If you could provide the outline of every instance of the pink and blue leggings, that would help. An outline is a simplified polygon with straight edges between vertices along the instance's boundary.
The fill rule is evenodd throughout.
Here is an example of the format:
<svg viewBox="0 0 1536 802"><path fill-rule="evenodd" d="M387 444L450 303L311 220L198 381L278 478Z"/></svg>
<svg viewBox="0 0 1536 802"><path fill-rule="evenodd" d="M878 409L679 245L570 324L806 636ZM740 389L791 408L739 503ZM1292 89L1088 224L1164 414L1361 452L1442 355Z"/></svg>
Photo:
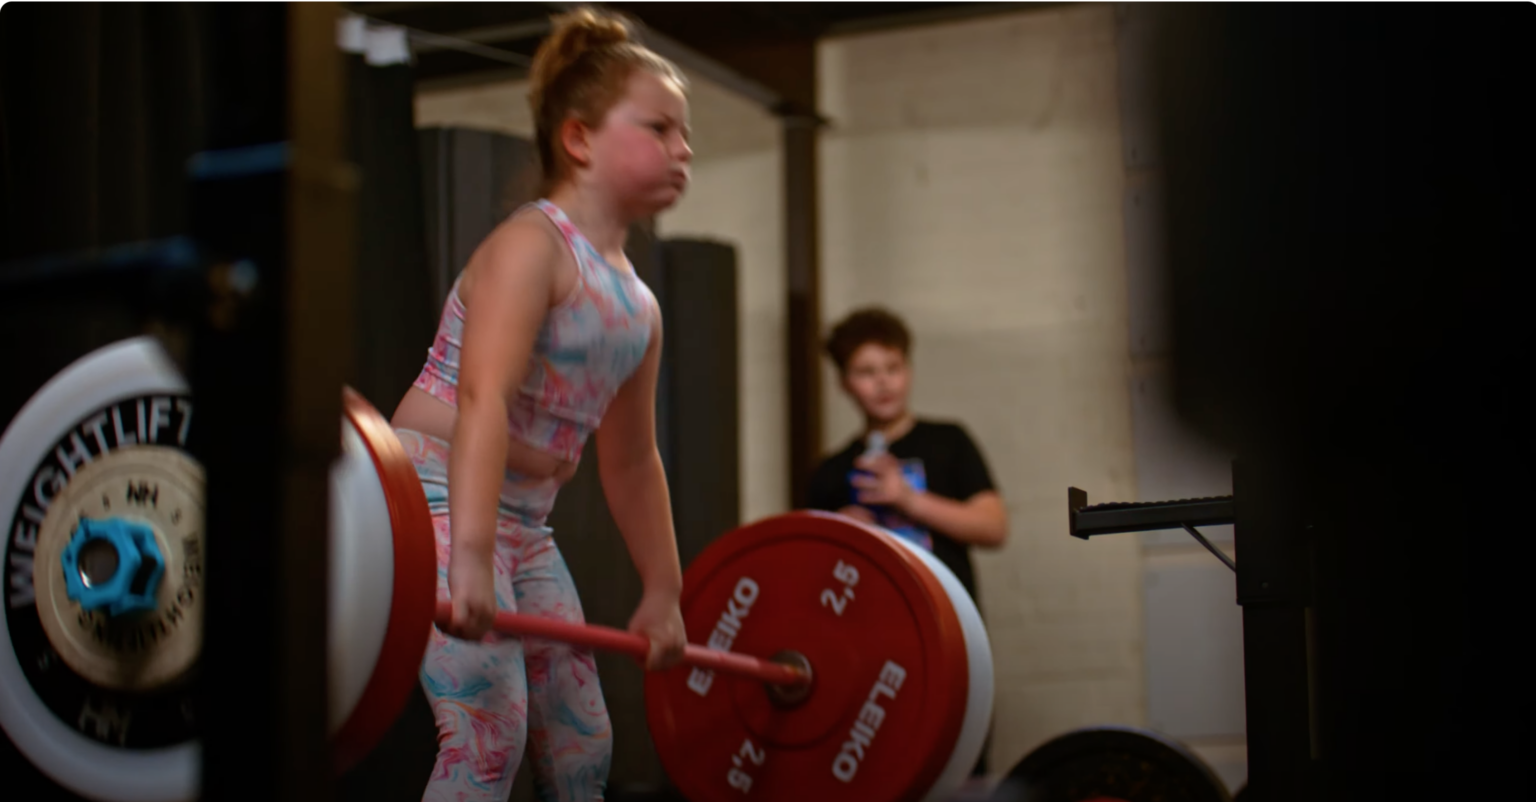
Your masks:
<svg viewBox="0 0 1536 802"><path fill-rule="evenodd" d="M424 795L425 802L506 801L527 745L539 799L554 802L603 800L612 753L611 727L592 651L546 641L493 635L474 643L448 637L434 627L420 674L438 726L438 756ZM501 609L583 623L582 609L571 576L548 527L543 525L559 485L552 480L531 480L509 473L502 489L494 563L497 603ZM421 478L432 514L437 548L439 594L446 594L450 534L447 478L448 442L401 428L397 433Z"/></svg>

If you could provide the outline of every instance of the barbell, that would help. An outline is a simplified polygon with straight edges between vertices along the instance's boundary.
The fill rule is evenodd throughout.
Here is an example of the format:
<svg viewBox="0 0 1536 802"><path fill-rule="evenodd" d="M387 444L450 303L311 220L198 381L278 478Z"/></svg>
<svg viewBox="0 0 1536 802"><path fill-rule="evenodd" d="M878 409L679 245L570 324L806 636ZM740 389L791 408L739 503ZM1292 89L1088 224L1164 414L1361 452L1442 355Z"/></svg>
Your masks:
<svg viewBox="0 0 1536 802"><path fill-rule="evenodd" d="M202 468L184 449L195 411L186 384L154 338L140 337L108 346L78 360L39 389L0 437L0 510L9 515L4 558L7 602L0 627L0 725L23 754L57 783L85 797L112 802L153 802L196 799L199 757L190 691L202 641ZM646 673L645 700L649 730L666 773L684 796L695 802L735 799L938 802L960 786L978 757L989 723L993 689L990 647L974 604L955 577L929 553L885 531L830 514L797 512L766 519L723 534L687 566L680 604L691 643L679 668ZM328 715L337 772L353 767L389 730L416 684L431 626L447 619L446 600L438 598L432 524L421 483L387 421L357 393L343 389L342 454L331 471ZM497 631L645 657L649 643L628 632L501 611Z"/></svg>
<svg viewBox="0 0 1536 802"><path fill-rule="evenodd" d="M492 629L501 634L558 641L563 643L625 654L643 662L649 654L650 644L644 637L597 625L580 625L549 618L498 610L494 617ZM793 694L799 689L808 688L812 677L807 664L788 655L777 662L726 651L717 651L687 643L682 659L684 664L756 679L773 687L777 693ZM434 624L444 629L451 620L451 604L447 599L437 600Z"/></svg>

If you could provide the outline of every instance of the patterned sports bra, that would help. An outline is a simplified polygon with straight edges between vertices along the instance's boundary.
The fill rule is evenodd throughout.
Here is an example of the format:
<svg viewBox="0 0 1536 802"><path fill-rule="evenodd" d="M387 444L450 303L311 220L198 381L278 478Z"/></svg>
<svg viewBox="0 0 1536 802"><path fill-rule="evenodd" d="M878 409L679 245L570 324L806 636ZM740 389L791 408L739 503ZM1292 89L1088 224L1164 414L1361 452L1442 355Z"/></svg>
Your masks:
<svg viewBox="0 0 1536 802"><path fill-rule="evenodd" d="M653 317L659 310L653 293L632 271L612 267L555 204L541 199L533 204L553 221L572 250L579 271L573 292L548 312L535 343L529 370L514 399L509 399L509 436L568 462L577 463L589 434L596 429L615 394L641 364L650 340ZM449 293L434 341L423 368L413 385L456 407L465 308L459 297L457 279Z"/></svg>

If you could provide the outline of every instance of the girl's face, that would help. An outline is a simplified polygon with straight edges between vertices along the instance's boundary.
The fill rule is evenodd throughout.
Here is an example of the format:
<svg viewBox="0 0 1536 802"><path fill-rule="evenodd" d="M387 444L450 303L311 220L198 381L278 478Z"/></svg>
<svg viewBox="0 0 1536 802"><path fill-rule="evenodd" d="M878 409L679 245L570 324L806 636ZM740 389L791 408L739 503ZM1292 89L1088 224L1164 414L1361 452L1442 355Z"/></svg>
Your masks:
<svg viewBox="0 0 1536 802"><path fill-rule="evenodd" d="M906 414L911 373L907 358L900 350L876 343L866 343L858 348L849 359L842 379L843 387L855 401L869 420L878 424L892 423Z"/></svg>
<svg viewBox="0 0 1536 802"><path fill-rule="evenodd" d="M679 200L689 183L692 151L689 145L688 104L681 87L675 82L640 68L630 76L626 93L608 112L599 128L588 133L591 177L637 216L647 217L670 207Z"/></svg>

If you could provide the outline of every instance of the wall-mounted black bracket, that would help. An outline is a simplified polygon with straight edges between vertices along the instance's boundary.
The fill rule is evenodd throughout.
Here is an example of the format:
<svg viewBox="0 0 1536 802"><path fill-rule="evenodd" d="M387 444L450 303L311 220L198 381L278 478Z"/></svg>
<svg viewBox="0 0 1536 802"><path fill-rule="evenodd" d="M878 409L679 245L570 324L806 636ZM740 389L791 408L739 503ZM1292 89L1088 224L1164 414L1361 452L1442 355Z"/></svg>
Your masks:
<svg viewBox="0 0 1536 802"><path fill-rule="evenodd" d="M1069 486L1069 507L1070 535L1086 540L1092 536L1131 532L1183 528L1233 571L1237 570L1235 562L1206 539L1195 527L1235 523L1235 499L1232 495L1205 498L1152 502L1119 502L1089 505L1086 491Z"/></svg>

